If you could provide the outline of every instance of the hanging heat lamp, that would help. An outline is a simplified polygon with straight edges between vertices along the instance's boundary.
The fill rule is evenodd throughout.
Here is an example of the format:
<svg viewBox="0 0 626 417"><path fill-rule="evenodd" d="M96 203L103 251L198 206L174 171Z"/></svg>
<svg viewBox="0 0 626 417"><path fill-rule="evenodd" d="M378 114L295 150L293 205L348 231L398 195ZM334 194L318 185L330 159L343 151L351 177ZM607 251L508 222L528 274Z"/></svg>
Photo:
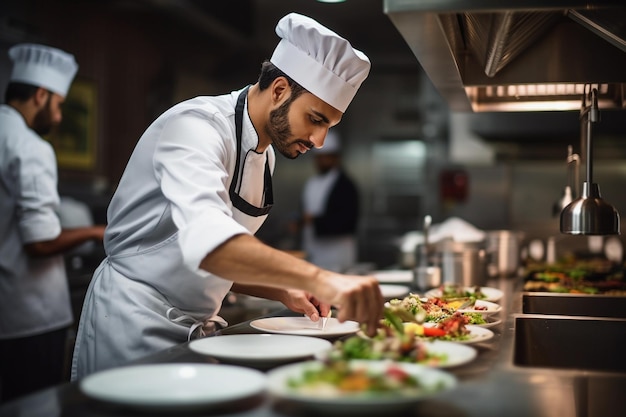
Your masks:
<svg viewBox="0 0 626 417"><path fill-rule="evenodd" d="M601 198L599 185L593 182L592 171L592 125L600 120L597 99L597 89L593 88L589 93L589 107L586 103L587 93L583 94L583 98L580 119L586 118L586 181L584 182L581 196L573 201L564 208L560 216L560 229L562 233L576 235L611 235L620 234L620 221L618 212L614 207Z"/></svg>

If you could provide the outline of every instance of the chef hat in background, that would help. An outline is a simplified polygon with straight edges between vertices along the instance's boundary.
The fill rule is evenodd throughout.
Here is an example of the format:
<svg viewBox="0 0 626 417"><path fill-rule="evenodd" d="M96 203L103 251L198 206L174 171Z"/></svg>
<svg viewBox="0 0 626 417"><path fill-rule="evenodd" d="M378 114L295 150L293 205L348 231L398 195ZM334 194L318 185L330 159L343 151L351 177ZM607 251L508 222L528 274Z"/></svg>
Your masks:
<svg viewBox="0 0 626 417"><path fill-rule="evenodd" d="M337 131L330 129L328 132L323 145L321 148L313 148L314 154L318 155L335 154L339 154L341 151L341 144L340 137Z"/></svg>
<svg viewBox="0 0 626 417"><path fill-rule="evenodd" d="M72 81L78 70L78 65L75 60L74 56L58 49L42 45L34 44L18 44L9 49L9 56L13 63L13 67L10 79L11 82L18 82L45 88L64 97L66 96Z"/></svg>
<svg viewBox="0 0 626 417"><path fill-rule="evenodd" d="M308 91L340 111L345 112L360 86L368 75L371 64L365 53L353 48L348 41L311 18L295 13L291 13L281 18L276 27L276 33L281 39L270 60L277 67Z"/></svg>

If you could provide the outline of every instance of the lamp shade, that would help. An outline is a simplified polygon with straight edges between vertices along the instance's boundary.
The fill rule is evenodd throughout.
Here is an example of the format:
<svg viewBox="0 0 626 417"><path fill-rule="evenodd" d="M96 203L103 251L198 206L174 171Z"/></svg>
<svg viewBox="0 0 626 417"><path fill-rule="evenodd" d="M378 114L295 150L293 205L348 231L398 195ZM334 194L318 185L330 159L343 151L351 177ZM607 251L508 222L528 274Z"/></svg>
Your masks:
<svg viewBox="0 0 626 417"><path fill-rule="evenodd" d="M560 218L560 228L562 233L577 235L611 235L620 234L620 222L619 215L616 209L601 198L598 184L585 182L583 184L583 192L581 197L573 201L562 210Z"/></svg>

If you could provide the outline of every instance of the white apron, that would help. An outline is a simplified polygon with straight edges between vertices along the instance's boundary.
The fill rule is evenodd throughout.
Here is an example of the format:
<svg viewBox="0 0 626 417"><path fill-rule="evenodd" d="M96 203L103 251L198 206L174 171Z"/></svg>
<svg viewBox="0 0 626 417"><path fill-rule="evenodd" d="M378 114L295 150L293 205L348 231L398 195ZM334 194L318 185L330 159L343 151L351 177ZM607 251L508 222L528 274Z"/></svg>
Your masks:
<svg viewBox="0 0 626 417"><path fill-rule="evenodd" d="M109 221L105 241L108 256L95 272L85 299L77 336L72 366L72 380L78 379L92 372L117 366L197 337L202 337L227 324L218 314L223 300L233 283L201 270L197 267L206 254L232 236L243 233L255 233L264 221L272 203L271 174L273 150L260 154L252 152L258 139L249 118L241 121L245 108L246 89L237 95L237 111L233 114L233 95L189 100L165 113L146 131L135 150L109 208ZM198 168L178 156L195 157L199 154L205 157L194 162L200 165L212 160L211 171ZM207 144L203 129L215 140L223 142ZM187 179L197 179L199 174L204 174L200 185ZM169 139L171 132L177 133L175 139ZM155 173L146 168L155 165ZM190 108L192 112L190 119L186 116ZM206 119L218 126L210 126ZM224 155L215 155L224 150Z"/></svg>

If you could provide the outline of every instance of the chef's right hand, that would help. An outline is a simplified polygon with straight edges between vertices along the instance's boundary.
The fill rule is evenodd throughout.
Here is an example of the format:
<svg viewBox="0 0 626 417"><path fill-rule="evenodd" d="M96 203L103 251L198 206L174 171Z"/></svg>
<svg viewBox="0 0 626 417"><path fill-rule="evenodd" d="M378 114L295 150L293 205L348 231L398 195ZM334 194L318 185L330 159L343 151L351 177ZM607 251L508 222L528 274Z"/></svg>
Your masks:
<svg viewBox="0 0 626 417"><path fill-rule="evenodd" d="M374 336L383 315L384 302L377 279L371 276L343 275L325 271L320 275L319 284L316 293L320 299L336 307L338 311L338 321L353 320L366 325L366 333L370 336Z"/></svg>

